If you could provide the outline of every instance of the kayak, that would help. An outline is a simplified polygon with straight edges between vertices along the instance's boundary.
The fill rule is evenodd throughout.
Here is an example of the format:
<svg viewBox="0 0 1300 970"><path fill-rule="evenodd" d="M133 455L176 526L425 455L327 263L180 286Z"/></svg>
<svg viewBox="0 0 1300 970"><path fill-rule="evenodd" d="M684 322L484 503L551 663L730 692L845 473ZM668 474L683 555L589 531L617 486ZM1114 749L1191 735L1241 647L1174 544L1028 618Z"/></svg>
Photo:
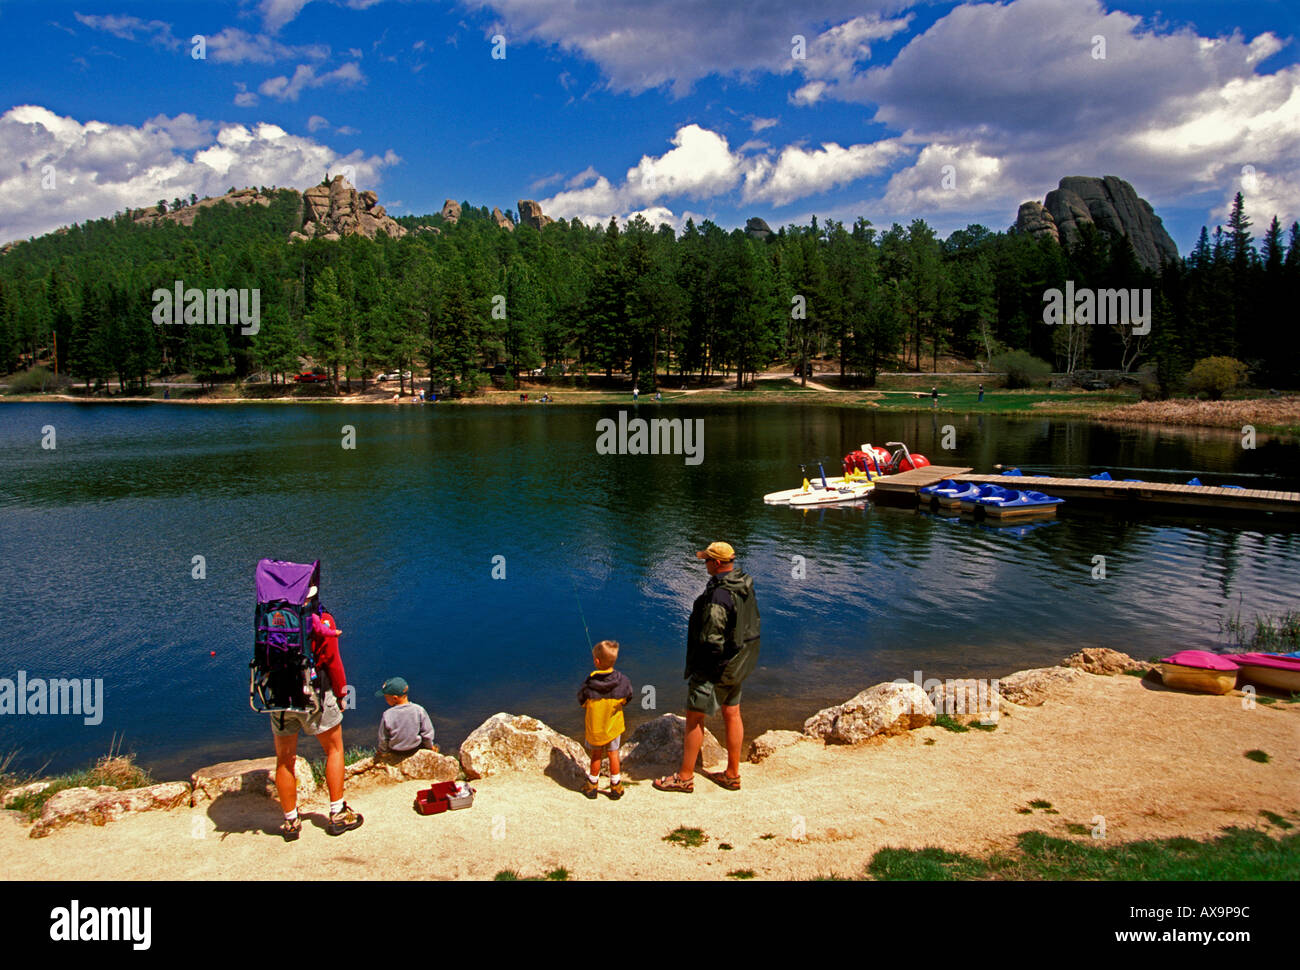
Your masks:
<svg viewBox="0 0 1300 970"><path fill-rule="evenodd" d="M977 503L987 516L1000 519L1032 515L1054 515L1057 507L1064 503L1063 499L1052 497L1036 491L1013 491L1004 496L993 496L979 499Z"/></svg>
<svg viewBox="0 0 1300 970"><path fill-rule="evenodd" d="M826 490L822 485L822 481L820 477L813 481L805 480L804 485L798 488L783 490L764 495L763 500L766 504L793 504L793 499L797 496L806 495L813 492ZM864 493L874 487L872 482L861 476L854 476L849 478L839 477L826 479L826 487L832 490L851 487L856 488L860 487L864 489ZM818 504L804 501L797 504Z"/></svg>
<svg viewBox="0 0 1300 970"><path fill-rule="evenodd" d="M1184 650L1163 659L1158 665L1165 685L1172 688L1212 694L1226 694L1235 687L1238 671L1238 665L1231 659L1204 651Z"/></svg>
<svg viewBox="0 0 1300 970"><path fill-rule="evenodd" d="M1257 684L1289 692L1300 691L1300 659L1277 654L1257 653L1232 654L1232 660L1238 664L1243 678Z"/></svg>

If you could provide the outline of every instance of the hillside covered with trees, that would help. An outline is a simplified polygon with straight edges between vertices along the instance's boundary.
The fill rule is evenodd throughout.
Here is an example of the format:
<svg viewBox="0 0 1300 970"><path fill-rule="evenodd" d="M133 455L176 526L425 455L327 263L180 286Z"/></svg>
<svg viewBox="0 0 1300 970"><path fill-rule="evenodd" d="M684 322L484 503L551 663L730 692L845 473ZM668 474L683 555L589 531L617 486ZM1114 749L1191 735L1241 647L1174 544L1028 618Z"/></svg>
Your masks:
<svg viewBox="0 0 1300 970"><path fill-rule="evenodd" d="M1193 252L1156 273L1142 270L1129 244L1088 228L1073 251L1012 229L999 233L974 224L941 240L923 219L882 229L861 218L852 225L816 220L770 233L687 223L681 233L640 219L591 228L575 221L503 229L486 208L465 204L455 225L435 216L401 217L407 236L288 242L301 217L298 193L263 189L270 205L204 207L189 226L166 222L145 226L121 214L16 245L0 257L0 370L7 372L49 359L57 340L59 372L88 386L144 387L152 378L185 372L213 382L260 372L282 382L309 361L328 370L336 388L397 367L455 393L471 393L485 380L483 368L503 365L508 373L623 374L647 389L668 375L726 376L738 382L776 363L827 354L838 359L845 379L871 385L878 371L900 365L927 371L950 353L987 363L1006 350L1025 351L1062 369L1154 367L1161 393L1174 393L1195 361L1216 355L1242 360L1257 386L1300 387L1300 226L1271 223L1257 241L1240 195L1228 226L1203 233ZM1073 287L1152 289L1151 333L1113 326L1049 326L1042 321L1046 290ZM247 336L237 327L155 324L152 292L184 287L260 289L260 330Z"/></svg>

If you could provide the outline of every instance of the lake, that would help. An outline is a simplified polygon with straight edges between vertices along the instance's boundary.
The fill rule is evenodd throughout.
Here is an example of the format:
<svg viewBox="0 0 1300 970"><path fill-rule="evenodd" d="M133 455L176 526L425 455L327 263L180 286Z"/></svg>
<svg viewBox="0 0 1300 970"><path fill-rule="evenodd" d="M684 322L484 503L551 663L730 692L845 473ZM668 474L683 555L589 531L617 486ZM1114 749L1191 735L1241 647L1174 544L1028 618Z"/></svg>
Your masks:
<svg viewBox="0 0 1300 970"><path fill-rule="evenodd" d="M636 687L628 725L684 707L683 657L687 614L707 575L692 553L716 539L728 540L755 581L763 620L762 664L744 689L747 736L768 728L800 728L805 717L874 683L899 677L993 676L1057 661L1080 646L1110 646L1140 656L1223 645L1222 619L1293 609L1300 584L1300 531L1277 520L1130 518L1065 506L1057 521L1030 529L995 529L913 511L876 507L800 511L762 504L763 493L797 485L802 460L838 457L863 442L904 441L936 462L988 470L996 462L1068 475L1108 469L1116 476L1300 489L1300 445L1270 442L1244 452L1235 433L1138 429L1060 420L894 414L822 407L641 405L636 415L703 419L703 461L689 465L682 455L597 454L597 421L617 417L618 407L493 406L89 405L21 403L0 407L0 624L5 634L0 676L103 678L103 723L55 715L0 716L0 754L17 749L17 769L59 771L88 764L117 737L161 778L180 777L204 763L272 753L267 718L249 711L247 694L257 559L322 560L322 599L344 631L340 646L358 704L344 719L347 744L372 746L383 701L372 695L387 676L403 675L432 717L444 751L496 711L531 714L576 737L583 730L575 693L591 667L586 635L620 640L622 668ZM957 431L953 449L940 448L945 423ZM1093 579L1094 556L1106 557L1106 579ZM55 427L55 449L40 447L46 425ZM193 579L195 556L203 556L205 578ZM345 425L354 428L355 448L344 449Z"/></svg>

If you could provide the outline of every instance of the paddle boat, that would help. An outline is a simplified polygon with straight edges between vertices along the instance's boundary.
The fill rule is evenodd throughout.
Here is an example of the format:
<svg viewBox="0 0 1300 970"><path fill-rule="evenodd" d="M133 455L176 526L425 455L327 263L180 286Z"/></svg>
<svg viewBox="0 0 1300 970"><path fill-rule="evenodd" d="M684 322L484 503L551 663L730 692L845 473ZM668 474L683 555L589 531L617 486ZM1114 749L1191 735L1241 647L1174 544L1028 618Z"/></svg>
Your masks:
<svg viewBox="0 0 1300 970"><path fill-rule="evenodd" d="M1300 692L1300 658L1288 655L1252 652L1232 655L1231 659L1238 665L1241 678L1252 683L1288 692Z"/></svg>
<svg viewBox="0 0 1300 970"><path fill-rule="evenodd" d="M1183 650L1161 660L1158 665L1164 685L1176 689L1213 694L1226 694L1235 686L1239 669L1237 663L1231 658L1200 650Z"/></svg>
<svg viewBox="0 0 1300 970"><path fill-rule="evenodd" d="M959 501L960 508L963 513L975 513L978 509L980 500L988 498L998 498L1008 496L1011 491L1001 486L993 484L982 484L976 486L975 491L966 493Z"/></svg>
<svg viewBox="0 0 1300 970"><path fill-rule="evenodd" d="M766 504L787 504L803 506L855 500L866 496L873 486L873 478L868 474L854 471L837 478L828 478L820 461L817 466L821 474L815 484L807 475L805 464L799 466L805 474L802 485L798 488L769 493L763 497ZM832 498L829 493L834 493L837 497Z"/></svg>
<svg viewBox="0 0 1300 970"><path fill-rule="evenodd" d="M931 486L927 486L918 490L918 494L923 500L930 499L941 509L954 509L960 507L963 499L974 498L979 486L974 483L964 483L956 482L950 479L945 479Z"/></svg>
<svg viewBox="0 0 1300 970"><path fill-rule="evenodd" d="M1037 491L1009 490L1008 494L1001 496L991 496L978 499L976 505L989 517L997 519L1006 519L1033 516L1054 516L1058 506L1064 503L1063 499L1052 497Z"/></svg>

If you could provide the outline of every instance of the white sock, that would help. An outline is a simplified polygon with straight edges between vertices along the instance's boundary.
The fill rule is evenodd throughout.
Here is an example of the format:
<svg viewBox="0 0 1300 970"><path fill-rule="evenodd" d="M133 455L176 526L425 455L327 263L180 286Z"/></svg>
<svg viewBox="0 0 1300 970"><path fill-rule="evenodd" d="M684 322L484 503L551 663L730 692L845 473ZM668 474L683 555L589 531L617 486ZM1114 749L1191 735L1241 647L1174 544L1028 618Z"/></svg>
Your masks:
<svg viewBox="0 0 1300 970"><path fill-rule="evenodd" d="M284 817L286 821L295 821L298 817L298 812L296 808L288 812L284 813Z"/></svg>
<svg viewBox="0 0 1300 970"><path fill-rule="evenodd" d="M344 804L344 799L340 799L337 801L330 801L330 814L336 814L342 811Z"/></svg>
<svg viewBox="0 0 1300 970"><path fill-rule="evenodd" d="M610 776L611 784L616 785L621 782L621 773L619 774L615 774Z"/></svg>
<svg viewBox="0 0 1300 970"><path fill-rule="evenodd" d="M588 773L587 778L591 784L598 784L599 776Z"/></svg>

